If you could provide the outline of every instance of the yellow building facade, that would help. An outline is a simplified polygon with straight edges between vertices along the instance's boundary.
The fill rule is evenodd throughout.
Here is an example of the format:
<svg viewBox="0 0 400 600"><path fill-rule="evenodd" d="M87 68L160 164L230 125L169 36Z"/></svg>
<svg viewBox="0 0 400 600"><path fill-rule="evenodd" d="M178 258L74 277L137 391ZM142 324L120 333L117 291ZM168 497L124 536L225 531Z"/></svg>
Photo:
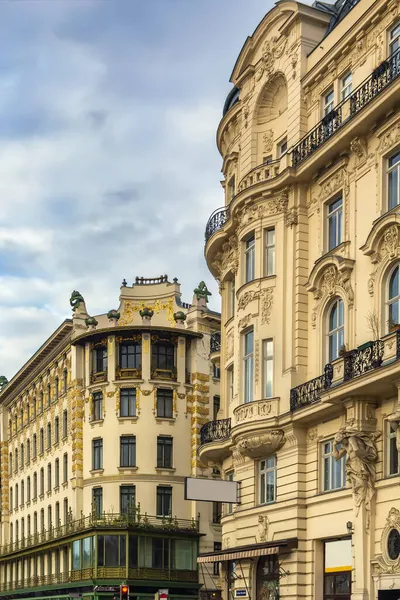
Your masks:
<svg viewBox="0 0 400 600"><path fill-rule="evenodd" d="M234 87L227 98L216 138L223 160L225 205L212 214L206 226L205 256L210 270L219 283L222 297L221 376L221 407L217 420L202 426L199 459L222 470L223 477L239 483L239 503L225 506L222 522L222 552L206 553L198 560L209 565L221 561L223 598L275 599L292 598L379 600L398 598L400 587L400 502L399 498L400 266L400 110L400 5L398 1L339 0L333 4L317 1L313 6L282 0L268 13L244 44L230 77Z"/></svg>
<svg viewBox="0 0 400 600"><path fill-rule="evenodd" d="M196 288L191 305L181 302L180 283L163 276L155 279L136 278L134 285L121 284L119 307L101 315L90 316L81 293L73 292L70 302L74 316L64 322L6 385L0 395L1 435L1 509L0 598L57 598L74 596L102 600L113 598L122 581L130 584L130 598L153 598L159 589L167 589L173 598L196 598L203 580L199 581L196 557L200 550L213 550L220 547L220 505L184 500L184 481L187 476L209 477L210 471L196 457L200 426L216 416L219 406L219 371L210 360L210 343L213 349L219 345L220 315L207 308L209 292L203 282ZM218 585L217 570L207 574L206 588L215 589Z"/></svg>

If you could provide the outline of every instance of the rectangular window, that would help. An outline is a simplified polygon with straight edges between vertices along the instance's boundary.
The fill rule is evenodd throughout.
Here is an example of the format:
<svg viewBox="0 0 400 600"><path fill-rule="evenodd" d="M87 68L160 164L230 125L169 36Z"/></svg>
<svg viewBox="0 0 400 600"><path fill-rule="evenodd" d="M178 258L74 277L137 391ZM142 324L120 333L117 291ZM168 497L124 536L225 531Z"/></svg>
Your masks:
<svg viewBox="0 0 400 600"><path fill-rule="evenodd" d="M281 157L287 152L287 140L286 138L280 142L278 148L278 156Z"/></svg>
<svg viewBox="0 0 400 600"><path fill-rule="evenodd" d="M322 445L323 473L323 491L329 491L342 488L346 486L345 463L345 458L344 456L337 460L334 457L334 439L324 442ZM338 448L340 448L340 444Z"/></svg>
<svg viewBox="0 0 400 600"><path fill-rule="evenodd" d="M92 470L98 470L103 468L103 441L100 437L100 439L94 439L92 442Z"/></svg>
<svg viewBox="0 0 400 600"><path fill-rule="evenodd" d="M120 467L136 467L136 436L121 436L120 441Z"/></svg>
<svg viewBox="0 0 400 600"><path fill-rule="evenodd" d="M331 89L324 95L323 102L323 115L325 116L327 115L333 110L334 106L334 91L335 90Z"/></svg>
<svg viewBox="0 0 400 600"><path fill-rule="evenodd" d="M225 473L225 480L230 481L234 481L234 471L230 471ZM231 514L233 511L233 503L226 503L225 506L225 510L226 514Z"/></svg>
<svg viewBox="0 0 400 600"><path fill-rule="evenodd" d="M55 421L54 436L54 443L57 444L59 443L59 416L55 417Z"/></svg>
<svg viewBox="0 0 400 600"><path fill-rule="evenodd" d="M39 441L40 449L40 454L43 454L44 452L44 432L43 428L41 428L39 433L40 437Z"/></svg>
<svg viewBox="0 0 400 600"><path fill-rule="evenodd" d="M93 405L92 410L92 420L96 421L104 419L103 418L103 396L102 392L95 392L92 396Z"/></svg>
<svg viewBox="0 0 400 600"><path fill-rule="evenodd" d="M267 504L276 501L276 456L272 456L260 461L259 466L259 492L260 504Z"/></svg>
<svg viewBox="0 0 400 600"><path fill-rule="evenodd" d="M63 413L63 436L64 438L67 437L68 433L68 414L67 410L64 410Z"/></svg>
<svg viewBox="0 0 400 600"><path fill-rule="evenodd" d="M399 23L393 28L392 28L389 34L389 55L393 54L399 50L400 46L400 23Z"/></svg>
<svg viewBox="0 0 400 600"><path fill-rule="evenodd" d="M152 370L157 370L173 372L175 368L175 346L171 343L167 341L163 342L159 341L152 344Z"/></svg>
<svg viewBox="0 0 400 600"><path fill-rule="evenodd" d="M215 502L215 500L212 504L212 522L218 524L221 522L222 510L222 503L220 502Z"/></svg>
<svg viewBox="0 0 400 600"><path fill-rule="evenodd" d="M136 388L122 388L120 392L120 417L136 417Z"/></svg>
<svg viewBox="0 0 400 600"><path fill-rule="evenodd" d="M349 72L344 76L342 77L341 82L341 99L344 100L348 97L349 97L352 91L352 74L353 73Z"/></svg>
<svg viewBox="0 0 400 600"><path fill-rule="evenodd" d="M388 160L387 184L388 192L388 209L390 210L399 204L400 194L399 188L400 182L400 151L392 156Z"/></svg>
<svg viewBox="0 0 400 600"><path fill-rule="evenodd" d="M230 318L234 316L235 312L235 302L236 298L235 285L235 280L233 279L228 282L228 318Z"/></svg>
<svg viewBox="0 0 400 600"><path fill-rule="evenodd" d="M120 345L119 350L120 350L119 363L120 368L125 369L141 369L141 345L136 342L125 342Z"/></svg>
<svg viewBox="0 0 400 600"><path fill-rule="evenodd" d="M234 393L234 368L232 364L227 370L227 379L228 397L228 401L231 402L233 401Z"/></svg>
<svg viewBox="0 0 400 600"><path fill-rule="evenodd" d="M264 275L266 276L270 276L275 274L275 228L270 228L265 230L264 236L265 244L265 252Z"/></svg>
<svg viewBox="0 0 400 600"><path fill-rule="evenodd" d="M157 417L164 418L173 418L173 390L169 389L157 388Z"/></svg>
<svg viewBox="0 0 400 600"><path fill-rule="evenodd" d="M133 510L135 506L136 502L136 490L135 486L125 485L127 486L120 486L120 511L122 515Z"/></svg>
<svg viewBox="0 0 400 600"><path fill-rule="evenodd" d="M263 375L264 397L269 398L273 397L273 382L274 368L273 345L273 339L268 339L263 341Z"/></svg>
<svg viewBox="0 0 400 600"><path fill-rule="evenodd" d="M103 489L100 487L96 487L98 488L93 488L92 495L93 493L93 507L97 517L101 516L103 512Z"/></svg>
<svg viewBox="0 0 400 600"><path fill-rule="evenodd" d="M173 468L173 438L165 436L157 436L157 468Z"/></svg>
<svg viewBox="0 0 400 600"><path fill-rule="evenodd" d="M96 373L106 372L107 368L107 348L104 346L94 347L93 354L93 372Z"/></svg>
<svg viewBox="0 0 400 600"><path fill-rule="evenodd" d="M172 516L172 487L162 486L157 486L157 516L161 517L164 516Z"/></svg>
<svg viewBox="0 0 400 600"><path fill-rule="evenodd" d="M253 233L245 242L245 283L249 282L254 280L255 274L255 238Z"/></svg>
<svg viewBox="0 0 400 600"><path fill-rule="evenodd" d="M213 378L216 379L220 379L220 369L214 362L212 365Z"/></svg>
<svg viewBox="0 0 400 600"><path fill-rule="evenodd" d="M397 447L398 424L389 422L387 424L387 453L388 459L387 463L388 467L388 474L390 475L399 474L399 453ZM400 436L400 430L399 433Z"/></svg>
<svg viewBox="0 0 400 600"><path fill-rule="evenodd" d="M253 401L253 373L254 369L253 364L253 356L254 338L253 329L243 335L243 359L244 381L244 403Z"/></svg>
<svg viewBox="0 0 400 600"><path fill-rule="evenodd" d="M219 576L220 574L220 562L214 562L213 565L213 575L215 576ZM214 542L214 552L217 552L222 550L222 546L221 542Z"/></svg>
<svg viewBox="0 0 400 600"><path fill-rule="evenodd" d="M343 205L342 198L340 197L328 205L328 250L331 250L336 247L342 243L342 221Z"/></svg>
<svg viewBox="0 0 400 600"><path fill-rule="evenodd" d="M221 404L220 400L220 396L219 395L213 397L213 420L217 420L217 416L220 409Z"/></svg>

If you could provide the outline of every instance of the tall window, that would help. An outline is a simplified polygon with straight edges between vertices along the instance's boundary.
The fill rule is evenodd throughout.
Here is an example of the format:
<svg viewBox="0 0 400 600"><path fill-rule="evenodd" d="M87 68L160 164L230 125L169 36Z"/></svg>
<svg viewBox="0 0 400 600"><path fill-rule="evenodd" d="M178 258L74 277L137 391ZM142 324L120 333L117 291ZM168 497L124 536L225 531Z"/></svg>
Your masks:
<svg viewBox="0 0 400 600"><path fill-rule="evenodd" d="M68 480L68 455L66 452L63 456L63 481L65 484Z"/></svg>
<svg viewBox="0 0 400 600"><path fill-rule="evenodd" d="M231 279L228 283L228 318L234 317L235 311L236 292L235 287L235 279L233 275L232 281Z"/></svg>
<svg viewBox="0 0 400 600"><path fill-rule="evenodd" d="M279 143L278 148L278 156L281 157L287 152L287 139L285 138Z"/></svg>
<svg viewBox="0 0 400 600"><path fill-rule="evenodd" d="M265 459L261 460L259 464L259 492L260 504L265 504L275 502L276 498L276 456L272 456Z"/></svg>
<svg viewBox="0 0 400 600"><path fill-rule="evenodd" d="M223 503L214 501L212 504L212 522L215 523L219 524L221 522L222 510L222 504Z"/></svg>
<svg viewBox="0 0 400 600"><path fill-rule="evenodd" d="M229 179L228 184L228 202L230 202L233 198L235 195L235 176L233 176Z"/></svg>
<svg viewBox="0 0 400 600"><path fill-rule="evenodd" d="M40 473L40 495L42 496L44 493L44 470L45 469L41 468Z"/></svg>
<svg viewBox="0 0 400 600"><path fill-rule="evenodd" d="M173 390L169 389L157 388L157 417L166 418L173 418Z"/></svg>
<svg viewBox="0 0 400 600"><path fill-rule="evenodd" d="M41 455L44 451L44 432L43 428L40 429L39 438L39 444L40 448L39 449Z"/></svg>
<svg viewBox="0 0 400 600"><path fill-rule="evenodd" d="M102 392L95 392L92 396L93 401L92 414L92 420L97 421L103 419L103 396Z"/></svg>
<svg viewBox="0 0 400 600"><path fill-rule="evenodd" d="M212 363L212 367L213 377L215 379L220 379L220 367L219 367L214 363Z"/></svg>
<svg viewBox="0 0 400 600"><path fill-rule="evenodd" d="M324 116L328 115L333 109L334 107L334 91L335 90L331 89L324 95L323 102L323 112Z"/></svg>
<svg viewBox="0 0 400 600"><path fill-rule="evenodd" d="M275 228L270 228L265 230L264 236L265 246L265 251L264 274L265 276L269 276L275 274Z"/></svg>
<svg viewBox="0 0 400 600"><path fill-rule="evenodd" d="M67 409L63 411L63 436L64 438L67 437L68 433L68 413Z"/></svg>
<svg viewBox="0 0 400 600"><path fill-rule="evenodd" d="M56 458L55 463L55 487L58 488L59 486L60 480L59 482L60 471L59 458Z"/></svg>
<svg viewBox="0 0 400 600"><path fill-rule="evenodd" d="M35 432L33 435L33 459L36 459L37 455L37 436Z"/></svg>
<svg viewBox="0 0 400 600"><path fill-rule="evenodd" d="M40 415L43 411L43 409L44 401L43 403L44 397L43 391L41 391L39 395L39 413Z"/></svg>
<svg viewBox="0 0 400 600"><path fill-rule="evenodd" d="M57 376L55 379L55 399L58 400L59 396L59 379Z"/></svg>
<svg viewBox="0 0 400 600"><path fill-rule="evenodd" d="M9 497L10 511L14 510L13 509L13 488L11 487L10 486Z"/></svg>
<svg viewBox="0 0 400 600"><path fill-rule="evenodd" d="M175 363L174 356L175 358L175 346L171 343L167 341L160 341L152 344L152 371L158 370L163 371L172 372L174 371Z"/></svg>
<svg viewBox="0 0 400 600"><path fill-rule="evenodd" d="M30 439L27 439L26 446L26 464L29 464L30 462L31 448Z"/></svg>
<svg viewBox="0 0 400 600"><path fill-rule="evenodd" d="M339 460L335 460L334 455L334 439L326 441L322 444L323 474L324 485L323 490L328 491L342 488L346 486L345 465L345 458L343 455Z"/></svg>
<svg viewBox="0 0 400 600"><path fill-rule="evenodd" d="M172 468L173 464L172 459L173 453L173 441L172 437L166 436L157 436L157 468Z"/></svg>
<svg viewBox="0 0 400 600"><path fill-rule="evenodd" d="M136 467L136 436L120 436L120 467Z"/></svg>
<svg viewBox="0 0 400 600"><path fill-rule="evenodd" d="M231 402L233 401L234 393L234 367L232 364L227 370L227 381L228 397L228 401Z"/></svg>
<svg viewBox="0 0 400 600"><path fill-rule="evenodd" d="M168 486L157 486L157 516L172 516L172 487Z"/></svg>
<svg viewBox="0 0 400 600"><path fill-rule="evenodd" d="M225 473L225 480L230 481L234 481L234 471L230 471ZM231 514L233 511L233 503L226 503L225 506L225 510L226 514Z"/></svg>
<svg viewBox="0 0 400 600"><path fill-rule="evenodd" d="M352 91L352 74L353 73L349 72L344 76L342 77L341 82L341 99L344 100L348 97L349 97Z"/></svg>
<svg viewBox="0 0 400 600"><path fill-rule="evenodd" d="M324 542L324 556L321 562L324 566L323 596L323 600L350 600L351 594L352 554L352 542L350 538L338 539Z"/></svg>
<svg viewBox="0 0 400 600"><path fill-rule="evenodd" d="M65 393L67 392L68 382L68 373L67 369L64 369L63 374L63 393Z"/></svg>
<svg viewBox="0 0 400 600"><path fill-rule="evenodd" d="M120 417L136 417L136 388L122 388L120 391Z"/></svg>
<svg viewBox="0 0 400 600"><path fill-rule="evenodd" d="M52 527L52 508L49 504L48 509L48 529L50 530Z"/></svg>
<svg viewBox="0 0 400 600"><path fill-rule="evenodd" d="M399 323L400 311L400 298L399 275L399 266L397 265L394 269L391 275L389 280L388 293L388 324L389 330L391 326Z"/></svg>
<svg viewBox="0 0 400 600"><path fill-rule="evenodd" d="M255 238L253 233L245 242L245 283L249 282L253 280L255 276Z"/></svg>
<svg viewBox="0 0 400 600"><path fill-rule="evenodd" d="M136 501L136 491L135 486L129 485L120 486L120 511L122 515L135 507Z"/></svg>
<svg viewBox="0 0 400 600"><path fill-rule="evenodd" d="M49 383L47 386L47 406L50 406L51 402L51 387Z"/></svg>
<svg viewBox="0 0 400 600"><path fill-rule="evenodd" d="M220 563L218 562L214 562L213 565L213 575L215 576L219 576L220 574ZM214 552L217 552L222 550L222 546L221 542L214 542Z"/></svg>
<svg viewBox="0 0 400 600"><path fill-rule="evenodd" d="M389 54L392 54L397 51L400 47L400 23L399 23L390 31L389 38Z"/></svg>
<svg viewBox="0 0 400 600"><path fill-rule="evenodd" d="M328 250L331 250L336 247L342 243L342 219L343 205L342 198L340 197L328 205Z"/></svg>
<svg viewBox="0 0 400 600"><path fill-rule="evenodd" d="M99 487L95 487L97 488L93 488L92 492L93 508L95 512L95 513L98 517L102 515L103 511L103 488Z"/></svg>
<svg viewBox="0 0 400 600"><path fill-rule="evenodd" d="M68 516L68 498L64 498L63 503L63 514L64 524L68 523L67 522Z"/></svg>
<svg viewBox="0 0 400 600"><path fill-rule="evenodd" d="M28 504L31 500L31 479L29 475L27 478L27 502Z"/></svg>
<svg viewBox="0 0 400 600"><path fill-rule="evenodd" d="M92 470L98 470L103 468L103 440L100 438L92 440Z"/></svg>
<svg viewBox="0 0 400 600"><path fill-rule="evenodd" d="M141 347L139 343L130 341L128 342L123 342L119 347L119 364L120 368L125 369L140 369L141 365Z"/></svg>
<svg viewBox="0 0 400 600"><path fill-rule="evenodd" d="M390 210L399 204L400 200L400 151L388 158L387 182L388 194L388 209Z"/></svg>
<svg viewBox="0 0 400 600"><path fill-rule="evenodd" d="M263 340L263 378L264 394L265 398L271 398L273 395L273 383L274 367L273 344L273 339Z"/></svg>
<svg viewBox="0 0 400 600"><path fill-rule="evenodd" d="M47 491L50 492L52 488L52 468L50 463L49 462L47 469L48 473L47 474L47 481L48 483L47 487Z"/></svg>
<svg viewBox="0 0 400 600"><path fill-rule="evenodd" d="M254 371L253 362L254 338L253 330L249 330L243 337L243 359L244 381L244 403L253 401L253 369Z"/></svg>
<svg viewBox="0 0 400 600"><path fill-rule="evenodd" d="M20 502L22 506L25 502L25 484L23 479L21 482L21 498Z"/></svg>
<svg viewBox="0 0 400 600"><path fill-rule="evenodd" d="M9 458L9 472L10 474L12 473L13 459L12 454L10 451Z"/></svg>
<svg viewBox="0 0 400 600"><path fill-rule="evenodd" d="M399 454L396 441L398 425L395 423L387 422L387 455L388 459L387 466L388 474L390 475L399 474Z"/></svg>
<svg viewBox="0 0 400 600"><path fill-rule="evenodd" d="M213 420L217 420L218 413L220 409L221 404L219 395L215 395L214 397L213 395Z"/></svg>
<svg viewBox="0 0 400 600"><path fill-rule="evenodd" d="M55 418L54 437L54 443L57 444L59 443L59 418L57 415Z"/></svg>
<svg viewBox="0 0 400 600"><path fill-rule="evenodd" d="M51 433L51 425L49 422L47 425L47 449L50 449L51 447L52 438Z"/></svg>
<svg viewBox="0 0 400 600"><path fill-rule="evenodd" d="M33 421L36 417L36 397L34 397L32 403L32 419Z"/></svg>
<svg viewBox="0 0 400 600"><path fill-rule="evenodd" d="M35 472L33 476L33 497L34 499L37 498L38 491L37 478L37 473Z"/></svg>
<svg viewBox="0 0 400 600"><path fill-rule="evenodd" d="M24 465L24 461L25 457L24 452L24 444L21 444L20 457L20 468L23 469Z"/></svg>
<svg viewBox="0 0 400 600"><path fill-rule="evenodd" d="M329 362L330 362L338 358L340 349L344 346L344 305L342 299L336 299L333 304L330 310L329 315L328 347L329 349Z"/></svg>
<svg viewBox="0 0 400 600"><path fill-rule="evenodd" d="M93 353L93 373L99 373L107 371L107 346L99 346L94 348Z"/></svg>

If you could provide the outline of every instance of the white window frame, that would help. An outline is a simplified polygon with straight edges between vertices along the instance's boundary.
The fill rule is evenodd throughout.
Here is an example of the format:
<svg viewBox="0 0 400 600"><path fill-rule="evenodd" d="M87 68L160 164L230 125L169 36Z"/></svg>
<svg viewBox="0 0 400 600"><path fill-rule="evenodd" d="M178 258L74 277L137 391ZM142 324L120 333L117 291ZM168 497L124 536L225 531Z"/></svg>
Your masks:
<svg viewBox="0 0 400 600"><path fill-rule="evenodd" d="M390 29L388 37L388 53L390 57L395 52L400 49L400 22L398 22ZM393 51L392 47L396 44L397 41L398 48L397 49ZM396 37L392 37L394 33Z"/></svg>
<svg viewBox="0 0 400 600"><path fill-rule="evenodd" d="M243 400L245 404L254 400L254 330L250 329L243 333L243 346L242 350L243 354ZM252 347L251 352L246 353L246 341L251 334L252 336Z"/></svg>
<svg viewBox="0 0 400 600"><path fill-rule="evenodd" d="M339 246L343 241L343 196L341 195L333 199L328 202L326 206L327 224L327 250L328 252ZM336 244L331 247L330 242L331 223L335 222L335 238ZM341 204L336 208L331 211L332 206L340 200Z"/></svg>
<svg viewBox="0 0 400 600"><path fill-rule="evenodd" d="M386 172L386 178L387 194L386 192L387 200L387 210L391 210L400 204L400 152L398 149L397 151L388 156L386 160L387 169ZM397 199L396 197L397 202L390 207L389 199L390 201L389 194L390 186L389 182L390 174L397 171ZM398 161L391 166L389 166L390 160L398 155Z"/></svg>
<svg viewBox="0 0 400 600"><path fill-rule="evenodd" d="M388 275L386 296L387 302L387 320L386 318L388 333L389 331L389 322L391 318L390 313L390 309L391 305L395 304L399 305L397 311L399 315L399 321L400 319L400 265L398 262L391 270ZM396 270L398 270L399 286L399 293L391 299L390 296L390 282L393 275Z"/></svg>
<svg viewBox="0 0 400 600"><path fill-rule="evenodd" d="M348 72L344 74L341 78L341 99L342 101L349 97L352 91L352 73L353 72L349 71ZM350 78L350 79L346 84L346 79Z"/></svg>
<svg viewBox="0 0 400 600"><path fill-rule="evenodd" d="M321 445L321 457L322 483L321 488L323 492L337 491L346 487L346 479L345 460L345 456L341 457L338 461L335 460L333 452L334 452L334 439L330 438L323 441ZM336 462L341 462L341 469L340 473L341 477L341 485L333 487L333 466ZM325 487L325 481L326 465L329 465L329 480L328 487ZM326 444L330 444L330 451L325 453L325 448Z"/></svg>
<svg viewBox="0 0 400 600"><path fill-rule="evenodd" d="M343 331L343 345L345 345L345 319L344 308L345 308L343 300L339 297L336 297L334 301L330 305L327 314L327 352L328 362L332 362L338 358L341 345L339 345L340 337L340 332ZM330 317L335 305L337 305L338 315L340 315L340 303L342 303L343 309L343 323L331 330L330 327ZM337 348L338 356L335 357L331 356L331 345L330 341L333 336L336 336L338 339Z"/></svg>
<svg viewBox="0 0 400 600"><path fill-rule="evenodd" d="M263 384L264 398L272 398L274 393L274 347L273 338L265 339L262 341L263 346ZM270 393L268 393L268 387L270 387Z"/></svg>
<svg viewBox="0 0 400 600"><path fill-rule="evenodd" d="M249 235L248 239L244 241L245 247L244 253L245 263L245 283L255 280L255 237L254 232Z"/></svg>
<svg viewBox="0 0 400 600"><path fill-rule="evenodd" d="M329 114L334 108L335 104L335 99L334 88L332 87L324 93L323 98L323 104L322 108L323 116L325 116ZM328 96L329 98L332 94L332 99L328 101Z"/></svg>
<svg viewBox="0 0 400 600"><path fill-rule="evenodd" d="M276 236L275 227L269 227L264 230L264 276L270 276L275 275L275 267L276 249L275 242ZM268 235L272 233L273 237L273 241L271 242ZM269 260L271 258L272 265L269 269Z"/></svg>
<svg viewBox="0 0 400 600"><path fill-rule="evenodd" d="M286 154L287 152L287 138L285 137L279 142L278 147L278 157L280 158Z"/></svg>
<svg viewBox="0 0 400 600"><path fill-rule="evenodd" d="M258 467L259 475L258 479L259 489L259 505L270 504L276 502L277 492L276 494L277 486L277 460L275 455L260 459ZM273 498L268 500L268 475L273 474Z"/></svg>
<svg viewBox="0 0 400 600"><path fill-rule="evenodd" d="M400 454L397 448L397 425L388 421L386 423L386 452L387 456L386 465L387 476L392 477L400 474ZM397 460L397 472L390 472L391 455L392 447L393 445L392 440L394 440L394 447L398 457ZM393 426L394 430L391 430Z"/></svg>

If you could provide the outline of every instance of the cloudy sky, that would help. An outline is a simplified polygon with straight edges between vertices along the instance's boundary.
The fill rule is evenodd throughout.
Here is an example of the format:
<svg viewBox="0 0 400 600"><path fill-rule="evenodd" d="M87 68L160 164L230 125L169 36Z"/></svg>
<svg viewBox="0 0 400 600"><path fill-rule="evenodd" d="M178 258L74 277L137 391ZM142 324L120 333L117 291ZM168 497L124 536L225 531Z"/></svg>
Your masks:
<svg viewBox="0 0 400 600"><path fill-rule="evenodd" d="M130 285L136 276L157 276L165 273L181 281L184 301L191 301L193 288L204 278L213 292L212 308L219 309L219 295L203 258L204 227L211 212L223 204L219 155L214 140L225 97L231 87L228 79L242 44L273 4L272 0L4 0L0 2L0 201L0 373L10 378L65 317L70 317L69 297L73 288L83 293L90 313L95 314L118 306L119 286L124 276Z"/></svg>

